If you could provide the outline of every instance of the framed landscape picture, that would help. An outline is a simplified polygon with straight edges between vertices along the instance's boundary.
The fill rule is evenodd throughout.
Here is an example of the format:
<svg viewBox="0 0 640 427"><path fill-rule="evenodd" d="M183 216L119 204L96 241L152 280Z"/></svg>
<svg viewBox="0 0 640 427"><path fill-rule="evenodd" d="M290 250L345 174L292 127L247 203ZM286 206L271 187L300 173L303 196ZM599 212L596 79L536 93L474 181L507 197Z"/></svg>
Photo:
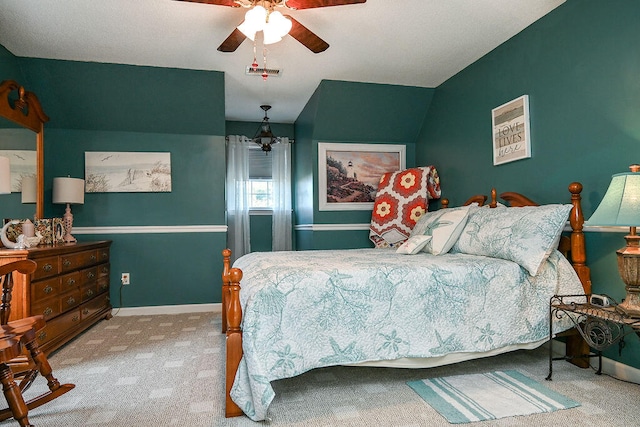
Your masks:
<svg viewBox="0 0 640 427"><path fill-rule="evenodd" d="M528 95L523 95L492 110L492 132L493 164L498 165L522 159L531 157L531 145Z"/></svg>
<svg viewBox="0 0 640 427"><path fill-rule="evenodd" d="M406 145L378 144L327 143L319 142L318 147L319 210L323 211L342 210L372 210L380 178L385 173L404 169L406 161Z"/></svg>
<svg viewBox="0 0 640 427"><path fill-rule="evenodd" d="M171 192L171 166L170 153L166 152L85 152L85 191L89 193L110 192Z"/></svg>

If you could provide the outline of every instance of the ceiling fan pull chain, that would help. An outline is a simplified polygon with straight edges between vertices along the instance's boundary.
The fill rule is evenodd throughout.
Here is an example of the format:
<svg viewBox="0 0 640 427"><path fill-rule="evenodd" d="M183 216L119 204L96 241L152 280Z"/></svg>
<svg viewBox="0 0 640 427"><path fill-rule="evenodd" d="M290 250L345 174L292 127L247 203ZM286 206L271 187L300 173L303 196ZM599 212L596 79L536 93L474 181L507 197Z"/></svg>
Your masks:
<svg viewBox="0 0 640 427"><path fill-rule="evenodd" d="M254 44L253 48L254 56L252 66L251 64L253 72L257 71L258 66L257 59L257 50L256 41L254 38Z"/></svg>
<svg viewBox="0 0 640 427"><path fill-rule="evenodd" d="M267 68L267 58L266 60L267 51L265 47L263 47L263 61L264 65L263 66L263 70L262 77L264 81L266 81L268 77Z"/></svg>

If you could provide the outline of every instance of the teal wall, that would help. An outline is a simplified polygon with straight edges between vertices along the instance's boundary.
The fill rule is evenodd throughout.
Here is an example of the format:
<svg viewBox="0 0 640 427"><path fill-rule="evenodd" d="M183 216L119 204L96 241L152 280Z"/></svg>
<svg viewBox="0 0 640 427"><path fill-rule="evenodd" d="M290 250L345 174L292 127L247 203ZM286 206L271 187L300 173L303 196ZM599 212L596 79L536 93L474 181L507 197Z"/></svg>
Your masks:
<svg viewBox="0 0 640 427"><path fill-rule="evenodd" d="M0 45L0 81L9 80L14 80L19 83L23 81L24 77L20 68L20 64L19 59L4 47L5 46Z"/></svg>
<svg viewBox="0 0 640 427"><path fill-rule="evenodd" d="M347 143L406 144L406 163L408 167L416 166L415 151L417 138L433 94L433 89L415 87L323 80L308 102L295 123L296 141L294 159L295 202L296 224L306 225L323 224L369 224L371 216L371 211L318 211L318 142ZM298 230L295 235L297 249L318 249L372 247L367 231L349 231L346 236L344 231L324 231Z"/></svg>
<svg viewBox="0 0 640 427"><path fill-rule="evenodd" d="M567 2L441 85L436 90L417 147L417 162L429 160L436 163L442 180L443 196L450 198L453 205L463 202L470 194L488 193L493 186L499 191L516 191L526 194L539 203L569 201L567 187L573 180L584 184L583 205L587 219L595 209L605 193L612 174L627 171L629 165L640 161L640 6L636 0L568 0ZM491 136L491 109L524 94L530 95L532 158L497 166L492 165ZM586 234L588 263L592 270L593 292L608 294L619 300L624 297L624 286L617 271L615 250L624 245L623 233L590 233ZM621 358L617 357L617 349L608 350L607 356L640 368L640 343L631 336Z"/></svg>
<svg viewBox="0 0 640 427"><path fill-rule="evenodd" d="M172 188L171 193L87 193L84 205L73 205L74 227L114 227L106 234L75 234L79 241L103 239L112 240L111 277L111 299L115 306L146 306L220 302L220 253L226 246L225 231L192 233L181 230L183 226L197 225L216 226L224 231L225 219L224 196L225 146L224 77L222 73L202 71L28 58L16 58L23 73L20 83L37 94L50 120L45 126L45 217L62 216L65 206L51 204L51 183L54 176L84 177L84 153L89 151L166 152L171 154ZM121 234L121 226L170 226L171 232L146 233L139 229L131 234ZM120 272L130 272L132 285L120 288Z"/></svg>

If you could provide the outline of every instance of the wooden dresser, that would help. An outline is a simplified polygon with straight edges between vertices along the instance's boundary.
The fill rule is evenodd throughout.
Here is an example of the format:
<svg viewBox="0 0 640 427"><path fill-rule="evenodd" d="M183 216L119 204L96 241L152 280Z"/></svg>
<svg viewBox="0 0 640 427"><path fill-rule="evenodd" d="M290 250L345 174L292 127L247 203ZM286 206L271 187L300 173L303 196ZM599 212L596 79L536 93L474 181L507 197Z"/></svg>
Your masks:
<svg viewBox="0 0 640 427"><path fill-rule="evenodd" d="M32 275L17 275L14 279L13 299L11 305L11 320L39 314L43 314L48 324L38 337L40 348L47 354L61 346L97 322L111 317L111 307L109 294L110 276L110 249L111 241L97 241L46 246L20 250L12 249L0 249L0 265L22 259L31 259L37 263L37 269Z"/></svg>

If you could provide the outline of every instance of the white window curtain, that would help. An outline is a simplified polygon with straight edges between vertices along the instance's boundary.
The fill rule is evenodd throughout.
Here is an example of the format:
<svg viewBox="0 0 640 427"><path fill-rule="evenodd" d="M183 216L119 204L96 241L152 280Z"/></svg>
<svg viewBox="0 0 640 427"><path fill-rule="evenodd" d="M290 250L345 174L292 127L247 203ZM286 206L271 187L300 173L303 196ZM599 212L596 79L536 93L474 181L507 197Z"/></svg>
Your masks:
<svg viewBox="0 0 640 427"><path fill-rule="evenodd" d="M272 251L283 251L292 249L292 219L291 174L291 146L288 138L283 137L280 143L272 146L272 150L270 154L273 156L272 161L273 199L272 228Z"/></svg>
<svg viewBox="0 0 640 427"><path fill-rule="evenodd" d="M227 138L227 165L226 182L227 224L228 228L227 237L227 246L232 252L232 262L243 255L251 252L250 243L250 232L249 199L247 192L249 177L249 148L252 144L245 136L232 135Z"/></svg>

